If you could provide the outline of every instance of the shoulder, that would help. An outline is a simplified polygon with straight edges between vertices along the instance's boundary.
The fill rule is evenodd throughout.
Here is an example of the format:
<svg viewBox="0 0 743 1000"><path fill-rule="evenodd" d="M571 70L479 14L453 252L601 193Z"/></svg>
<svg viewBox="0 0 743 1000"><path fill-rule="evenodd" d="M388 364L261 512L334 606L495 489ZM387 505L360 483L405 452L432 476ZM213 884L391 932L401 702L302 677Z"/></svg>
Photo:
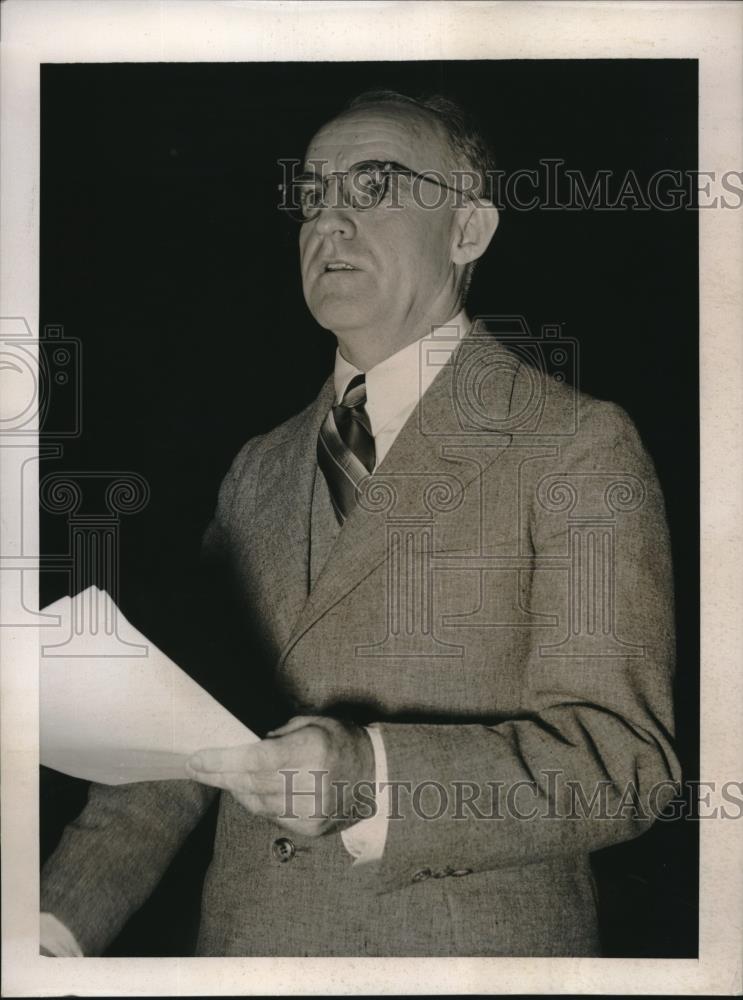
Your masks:
<svg viewBox="0 0 743 1000"><path fill-rule="evenodd" d="M330 379L325 383L316 397L301 410L267 432L254 436L247 440L235 457L230 470L233 475L260 461L275 449L295 441L299 433L307 426L307 422L312 419L318 407L324 407L327 411L332 401L332 392L328 393Z"/></svg>
<svg viewBox="0 0 743 1000"><path fill-rule="evenodd" d="M532 335L522 317L504 317L497 324L493 317L475 321L470 334L465 338L454 356L453 388L456 408L466 413L467 423L511 435L520 440L531 438L554 438L556 443L568 444L569 439L604 438L633 432L634 425L625 411L615 403L599 399L581 390L578 345L572 338Z"/></svg>
<svg viewBox="0 0 743 1000"><path fill-rule="evenodd" d="M544 363L544 355L537 356L537 363L530 357L524 357L508 347L499 346L499 350L509 357L513 377L508 414L508 431L518 437L553 438L560 444L602 442L629 437L639 439L634 423L625 410L615 402L598 398L579 388L577 367L563 371L558 364ZM565 353L560 350L551 352L563 358Z"/></svg>
<svg viewBox="0 0 743 1000"><path fill-rule="evenodd" d="M478 361L478 369L466 377L477 387L476 401L486 419L482 426L507 435L525 454L541 452L527 476L546 470L614 471L643 477L645 481L655 481L655 468L632 419L620 404L592 396L578 387L580 371L561 340L546 343L536 338L526 337L516 342L503 341L491 334L486 340ZM489 392L486 385L491 376L494 389ZM492 401L486 412L485 402ZM463 392L468 391L465 379Z"/></svg>
<svg viewBox="0 0 743 1000"><path fill-rule="evenodd" d="M239 486L243 488L245 483L256 478L255 474L267 459L280 449L295 442L300 434L306 429L308 422L314 419L318 408L328 408L332 400L332 378L323 385L318 396L300 411L267 432L251 437L238 451L223 481L220 495L232 495Z"/></svg>
<svg viewBox="0 0 743 1000"><path fill-rule="evenodd" d="M553 508L543 499L566 488L580 499L582 511L598 512L602 518L614 511L630 511L642 506L643 518L651 517L657 532L664 532L665 504L655 465L632 419L623 407L612 401L597 398L548 373L530 371L524 364L519 369L514 382L531 380L542 392L538 417L529 429L524 426L514 429L513 438L528 456L533 445L534 461L526 461L523 471L524 489L534 498L536 514L540 517ZM521 386L522 400L526 393ZM608 502L616 506L606 508Z"/></svg>

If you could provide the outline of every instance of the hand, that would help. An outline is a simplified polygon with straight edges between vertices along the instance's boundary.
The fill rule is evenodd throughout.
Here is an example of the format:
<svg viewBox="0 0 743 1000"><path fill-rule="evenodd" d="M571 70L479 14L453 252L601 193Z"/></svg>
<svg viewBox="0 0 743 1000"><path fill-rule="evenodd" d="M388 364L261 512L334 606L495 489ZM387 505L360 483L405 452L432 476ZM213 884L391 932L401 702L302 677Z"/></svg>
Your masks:
<svg viewBox="0 0 743 1000"><path fill-rule="evenodd" d="M188 761L186 768L189 776L198 781L228 791L252 814L271 818L281 826L307 836L317 836L335 829L345 828L369 814L368 805L372 802L375 771L374 751L368 733L361 727L326 717L306 717L298 716L272 732L262 741L237 748L201 750ZM360 803L368 808L366 813L356 814Z"/></svg>

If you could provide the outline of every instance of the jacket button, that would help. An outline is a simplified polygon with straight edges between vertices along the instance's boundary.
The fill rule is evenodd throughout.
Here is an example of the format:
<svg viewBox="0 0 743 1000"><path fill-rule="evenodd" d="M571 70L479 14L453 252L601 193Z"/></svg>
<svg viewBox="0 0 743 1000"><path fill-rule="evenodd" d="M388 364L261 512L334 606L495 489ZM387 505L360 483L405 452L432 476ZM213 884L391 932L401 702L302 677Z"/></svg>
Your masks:
<svg viewBox="0 0 743 1000"><path fill-rule="evenodd" d="M412 877L413 882L419 882L428 879L432 875L431 868L422 868L415 873Z"/></svg>
<svg viewBox="0 0 743 1000"><path fill-rule="evenodd" d="M461 868L463 869L458 869L451 872L451 876L458 877L466 876L472 873L472 869L466 868Z"/></svg>
<svg viewBox="0 0 743 1000"><path fill-rule="evenodd" d="M294 856L296 852L296 848L292 840L286 837L281 837L274 840L272 847L272 852L274 857L281 863L289 862Z"/></svg>

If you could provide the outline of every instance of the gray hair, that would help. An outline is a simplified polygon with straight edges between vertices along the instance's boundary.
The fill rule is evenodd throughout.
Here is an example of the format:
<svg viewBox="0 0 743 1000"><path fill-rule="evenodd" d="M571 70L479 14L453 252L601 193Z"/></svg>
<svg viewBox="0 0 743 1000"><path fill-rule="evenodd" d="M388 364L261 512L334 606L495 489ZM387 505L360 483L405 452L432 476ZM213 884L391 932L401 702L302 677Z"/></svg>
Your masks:
<svg viewBox="0 0 743 1000"><path fill-rule="evenodd" d="M469 190L472 195L487 198L494 164L493 154L486 139L476 121L456 102L444 96L435 94L419 98L414 98L392 90L379 89L365 91L351 100L340 113L374 107L401 107L417 111L425 117L435 122L443 129L454 161L471 174L472 184ZM466 297L477 261L466 264L461 291L462 302Z"/></svg>

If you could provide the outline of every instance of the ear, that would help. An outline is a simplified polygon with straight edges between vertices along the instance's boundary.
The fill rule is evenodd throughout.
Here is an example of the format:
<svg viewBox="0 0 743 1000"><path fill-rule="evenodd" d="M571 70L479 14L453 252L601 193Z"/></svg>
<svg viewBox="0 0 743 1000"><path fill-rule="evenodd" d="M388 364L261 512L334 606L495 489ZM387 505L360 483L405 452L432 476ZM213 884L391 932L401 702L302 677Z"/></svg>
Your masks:
<svg viewBox="0 0 743 1000"><path fill-rule="evenodd" d="M499 220L498 210L490 200L479 199L475 201L469 201L462 207L455 209L455 217L451 256L453 263L463 265L479 259L485 252L497 228Z"/></svg>

